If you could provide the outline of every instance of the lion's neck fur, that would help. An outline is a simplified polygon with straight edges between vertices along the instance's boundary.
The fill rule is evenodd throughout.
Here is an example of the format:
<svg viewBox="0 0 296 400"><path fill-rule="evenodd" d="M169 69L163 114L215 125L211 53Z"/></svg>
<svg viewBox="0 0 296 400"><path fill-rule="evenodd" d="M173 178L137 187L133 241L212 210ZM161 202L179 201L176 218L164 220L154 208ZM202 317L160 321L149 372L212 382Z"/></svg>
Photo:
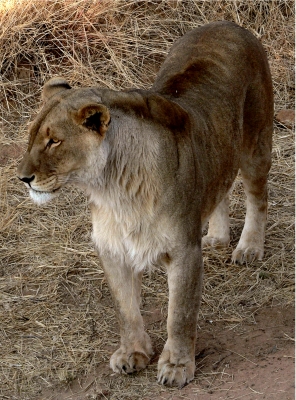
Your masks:
<svg viewBox="0 0 296 400"><path fill-rule="evenodd" d="M120 208L128 207L128 203L134 207L138 203L145 212L150 214L153 210L153 205L159 189L158 176L157 172L159 152L159 143L154 133L149 131L149 126L146 127L144 122L135 122L132 118L119 116L120 118L115 117L110 130L107 134L103 144L98 154L94 153L93 165L90 166L92 178L87 180L90 184L86 191L95 194L96 199L101 198L109 199L114 196L114 201L120 201ZM103 158L105 165L102 171L98 158Z"/></svg>

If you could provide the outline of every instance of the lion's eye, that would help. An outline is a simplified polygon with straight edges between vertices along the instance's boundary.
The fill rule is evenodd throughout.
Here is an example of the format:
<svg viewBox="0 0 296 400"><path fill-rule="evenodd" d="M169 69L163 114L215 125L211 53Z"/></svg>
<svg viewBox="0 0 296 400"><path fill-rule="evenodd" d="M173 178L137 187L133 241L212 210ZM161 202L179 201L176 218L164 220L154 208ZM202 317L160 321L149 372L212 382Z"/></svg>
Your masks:
<svg viewBox="0 0 296 400"><path fill-rule="evenodd" d="M56 139L52 139L51 137L47 143L46 148L49 148L56 147L61 144L61 141Z"/></svg>

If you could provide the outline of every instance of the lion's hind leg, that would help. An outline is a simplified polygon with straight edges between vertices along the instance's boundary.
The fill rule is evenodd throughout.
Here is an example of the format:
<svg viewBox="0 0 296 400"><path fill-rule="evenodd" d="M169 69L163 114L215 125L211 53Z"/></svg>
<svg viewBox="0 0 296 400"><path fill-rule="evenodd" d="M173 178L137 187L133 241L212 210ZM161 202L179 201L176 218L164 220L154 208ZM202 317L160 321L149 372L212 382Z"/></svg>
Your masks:
<svg viewBox="0 0 296 400"><path fill-rule="evenodd" d="M210 217L208 231L207 235L202 238L202 247L208 247L210 246L219 248L220 247L228 247L230 239L229 218L229 195L227 194L224 199L220 202Z"/></svg>
<svg viewBox="0 0 296 400"><path fill-rule="evenodd" d="M267 180L268 174L271 164L271 141L272 127L266 127L260 134L256 142L256 147L251 150L246 151L242 157L241 174L247 199L247 208L245 222L243 230L237 247L234 251L232 257L232 261L242 265L245 262L251 262L257 259L261 261L264 251L265 231L267 215Z"/></svg>

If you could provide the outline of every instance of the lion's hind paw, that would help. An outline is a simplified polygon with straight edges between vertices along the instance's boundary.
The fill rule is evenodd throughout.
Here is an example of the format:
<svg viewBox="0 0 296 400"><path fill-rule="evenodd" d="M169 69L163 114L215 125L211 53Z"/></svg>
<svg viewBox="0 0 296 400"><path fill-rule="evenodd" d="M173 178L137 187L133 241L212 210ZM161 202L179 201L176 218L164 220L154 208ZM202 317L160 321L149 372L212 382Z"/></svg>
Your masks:
<svg viewBox="0 0 296 400"><path fill-rule="evenodd" d="M202 247L204 248L209 247L220 248L227 247L229 244L229 236L225 237L215 237L207 235L202 238Z"/></svg>
<svg viewBox="0 0 296 400"><path fill-rule="evenodd" d="M260 247L252 247L242 248L238 246L234 251L232 255L232 262L235 263L242 265L244 263L250 263L255 261L256 260L262 260L264 252L264 250Z"/></svg>

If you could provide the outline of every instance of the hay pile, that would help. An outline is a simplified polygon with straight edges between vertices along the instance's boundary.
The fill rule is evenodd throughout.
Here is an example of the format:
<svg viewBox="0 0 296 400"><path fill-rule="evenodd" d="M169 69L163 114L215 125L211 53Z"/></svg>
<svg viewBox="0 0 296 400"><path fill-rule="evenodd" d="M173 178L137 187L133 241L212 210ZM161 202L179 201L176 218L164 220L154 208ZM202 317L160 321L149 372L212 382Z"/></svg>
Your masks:
<svg viewBox="0 0 296 400"><path fill-rule="evenodd" d="M0 160L0 381L0 396L4 399L40 399L40 390L69 382L81 374L90 374L107 362L118 340L118 331L108 290L90 239L91 226L86 201L79 191L70 188L51 204L39 209L31 202L24 187L14 176L20 148L25 148L28 122L38 110L41 88L45 81L53 75L64 75L73 86L94 85L116 89L132 87L148 88L173 41L191 28L216 20L232 20L251 30L263 43L268 54L274 82L275 109L294 108L293 40L294 30L294 1L197 1L51 0L3 0L0 7L0 150L6 154ZM266 242L266 254L263 262L241 267L230 265L231 252L238 240L243 224L245 210L241 184L238 179L232 198L232 241L231 248L217 252L209 250L205 252L205 284L200 319L225 320L231 329L252 318L252 312L267 305L288 305L293 303L294 265L294 144L293 131L280 124L275 125L273 160L269 186L270 203ZM160 321L147 326L158 353L166 339L165 324L167 298L166 279L164 271L156 271L145 277L143 292L143 308L147 316L154 307L162 311ZM156 394L163 390L154 384L156 369L155 362L135 380L131 378L117 378L103 383L108 389L108 398L144 398L146 383L151 381ZM103 369L96 378L104 380Z"/></svg>

